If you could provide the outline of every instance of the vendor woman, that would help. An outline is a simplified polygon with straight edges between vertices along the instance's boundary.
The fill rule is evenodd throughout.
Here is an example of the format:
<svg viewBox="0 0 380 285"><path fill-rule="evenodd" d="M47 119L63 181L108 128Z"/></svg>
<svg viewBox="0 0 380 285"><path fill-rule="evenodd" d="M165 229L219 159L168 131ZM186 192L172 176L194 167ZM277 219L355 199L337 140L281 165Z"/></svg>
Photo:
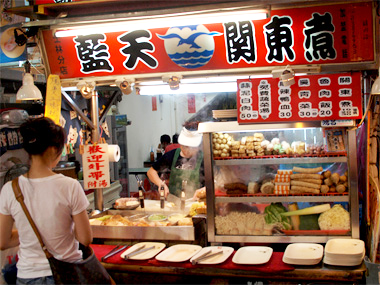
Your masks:
<svg viewBox="0 0 380 285"><path fill-rule="evenodd" d="M180 148L175 149L164 154L159 160L154 163L147 173L148 179L160 188L163 184L165 191L165 198L170 193L181 198L182 182L186 180L186 186L185 190L186 198L196 197L196 192L198 192L205 189L204 184L204 177L203 154L200 147L202 139L202 135L196 131L191 131L185 128L183 128L179 136L178 141ZM168 185L160 178L159 174L164 172L168 172L170 176Z"/></svg>

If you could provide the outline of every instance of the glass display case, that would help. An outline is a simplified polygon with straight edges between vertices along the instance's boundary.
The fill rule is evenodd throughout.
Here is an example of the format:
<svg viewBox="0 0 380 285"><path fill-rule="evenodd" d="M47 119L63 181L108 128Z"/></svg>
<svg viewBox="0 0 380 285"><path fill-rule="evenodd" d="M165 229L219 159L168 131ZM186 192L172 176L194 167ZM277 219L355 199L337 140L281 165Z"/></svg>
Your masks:
<svg viewBox="0 0 380 285"><path fill-rule="evenodd" d="M243 125L231 121L221 122L200 123L198 129L203 135L203 142L206 189L208 241L212 243L235 242L272 242L279 243L302 242L317 242L324 243L331 238L359 238L359 208L357 182L356 137L355 131L347 128L321 128L321 122L310 122L290 123Z"/></svg>
<svg viewBox="0 0 380 285"><path fill-rule="evenodd" d="M110 115L106 117L106 118L109 129L110 138L107 143L119 145L120 149L120 158L118 162L114 162L110 163L110 173L111 181L119 181L122 187L122 191L119 193L121 197L130 197L129 180L128 182L129 176L128 156L127 143L127 119L126 115ZM120 122L117 117L124 117L125 119Z"/></svg>

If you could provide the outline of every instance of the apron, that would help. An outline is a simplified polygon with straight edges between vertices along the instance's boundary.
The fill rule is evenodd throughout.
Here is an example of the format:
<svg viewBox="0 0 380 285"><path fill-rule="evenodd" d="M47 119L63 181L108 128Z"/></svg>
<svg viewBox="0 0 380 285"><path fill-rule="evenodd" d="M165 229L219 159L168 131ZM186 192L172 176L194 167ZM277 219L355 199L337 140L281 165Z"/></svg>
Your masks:
<svg viewBox="0 0 380 285"><path fill-rule="evenodd" d="M200 168L203 158L203 154L200 152L198 155L197 161L194 169L191 170L187 169L177 169L176 164L181 150L182 149L178 148L175 153L171 168L170 174L169 187L169 192L174 195L181 198L182 184L182 180L187 180L187 186L185 190L186 198L190 198L194 196L195 190L200 189Z"/></svg>

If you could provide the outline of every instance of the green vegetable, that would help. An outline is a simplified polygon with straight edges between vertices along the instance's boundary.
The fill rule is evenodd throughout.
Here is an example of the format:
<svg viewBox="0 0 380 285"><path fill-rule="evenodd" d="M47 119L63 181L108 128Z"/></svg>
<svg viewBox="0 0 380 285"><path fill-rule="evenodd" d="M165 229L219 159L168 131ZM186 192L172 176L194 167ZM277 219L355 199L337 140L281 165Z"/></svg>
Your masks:
<svg viewBox="0 0 380 285"><path fill-rule="evenodd" d="M154 214L150 216L147 218L151 221L159 221L164 220L168 217L167 216L158 214Z"/></svg>
<svg viewBox="0 0 380 285"><path fill-rule="evenodd" d="M302 230L320 230L318 223L319 214L311 214L313 215L308 215L300 216L300 222L299 229Z"/></svg>
<svg viewBox="0 0 380 285"><path fill-rule="evenodd" d="M282 221L283 227L284 225L285 230L291 230L292 228L291 224L290 223L286 221Z"/></svg>
<svg viewBox="0 0 380 285"><path fill-rule="evenodd" d="M304 215L319 214L324 212L330 209L330 204L321 204L323 205L319 205L306 208L299 210L282 213L280 214L283 216L287 216L285 217L296 215L300 215L298 216Z"/></svg>
<svg viewBox="0 0 380 285"><path fill-rule="evenodd" d="M266 223L268 224L281 223L285 230L286 229L291 229L291 226L289 217L283 216L282 214L286 212L286 208L280 203L279 202L277 203L273 203L264 209L264 213L266 213L265 218Z"/></svg>

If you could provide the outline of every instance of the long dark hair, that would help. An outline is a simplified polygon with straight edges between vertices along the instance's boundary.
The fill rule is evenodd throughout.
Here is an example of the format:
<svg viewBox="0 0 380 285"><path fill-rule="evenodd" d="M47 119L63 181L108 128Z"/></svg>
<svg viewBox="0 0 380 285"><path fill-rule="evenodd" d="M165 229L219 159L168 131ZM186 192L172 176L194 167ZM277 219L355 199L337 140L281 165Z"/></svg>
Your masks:
<svg viewBox="0 0 380 285"><path fill-rule="evenodd" d="M60 126L54 123L51 119L46 117L31 119L24 123L20 127L20 132L23 139L23 146L26 151L30 155L41 155L46 151L48 147L52 147L56 148L58 154L63 148L65 140L66 135L64 129Z"/></svg>

